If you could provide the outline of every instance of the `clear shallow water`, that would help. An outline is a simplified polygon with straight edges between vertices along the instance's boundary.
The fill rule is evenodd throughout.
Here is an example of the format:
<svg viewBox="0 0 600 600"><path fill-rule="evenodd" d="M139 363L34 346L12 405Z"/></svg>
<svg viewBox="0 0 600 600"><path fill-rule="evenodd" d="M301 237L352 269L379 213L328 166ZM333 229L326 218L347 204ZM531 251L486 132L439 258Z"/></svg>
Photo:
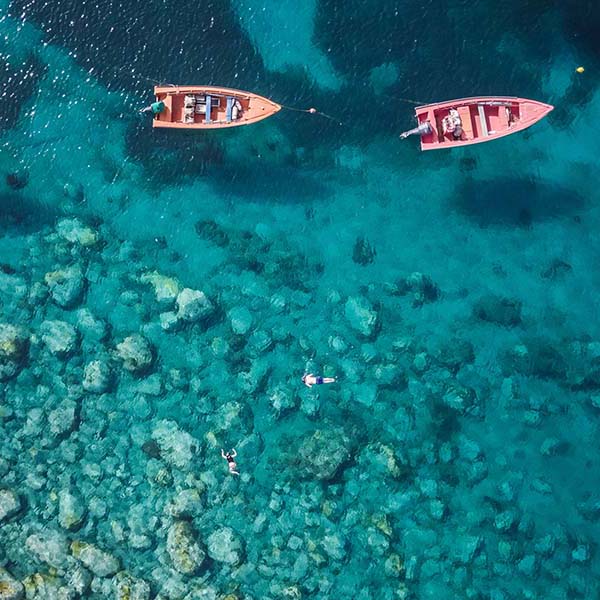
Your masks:
<svg viewBox="0 0 600 600"><path fill-rule="evenodd" d="M321 2L298 9L291 4L211 3L193 11L174 10L170 3L15 2L2 6L2 189L0 254L2 324L22 326L30 347L18 356L9 330L3 329L2 364L19 371L2 383L2 506L19 497L19 507L0 520L1 565L26 585L29 597L125 597L122 569L139 580L139 597L182 598L522 598L590 598L597 594L598 410L597 156L598 152L597 33L600 16L593 3L511 5L450 3L442 16L433 3ZM520 94L557 105L548 119L519 136L453 153L419 153L413 140L401 144L396 133L412 125L412 106L395 98L425 101L475 94ZM153 82L206 82L255 90L294 107L316 106L344 123L287 112L249 129L190 137L156 132L134 111L148 102ZM146 274L155 271L206 295L214 308L208 317L165 331L178 303L158 300ZM137 332L147 339L154 359L146 371L130 374L118 344ZM86 289L62 307L49 274L74 267L83 273ZM309 391L299 382L304 370L339 375L339 385ZM105 387L81 386L95 360L112 373ZM228 476L219 448L237 446L241 479ZM353 317L361 305L377 316L375 327ZM232 333L232 322L249 316L252 324L242 335ZM80 543L92 544L119 561L83 552Z"/></svg>

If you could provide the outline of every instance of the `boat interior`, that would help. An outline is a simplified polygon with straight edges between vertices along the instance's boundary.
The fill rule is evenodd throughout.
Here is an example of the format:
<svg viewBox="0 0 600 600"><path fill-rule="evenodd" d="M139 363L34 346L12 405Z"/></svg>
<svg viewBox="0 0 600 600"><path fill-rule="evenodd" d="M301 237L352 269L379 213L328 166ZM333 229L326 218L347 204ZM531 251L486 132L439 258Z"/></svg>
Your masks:
<svg viewBox="0 0 600 600"><path fill-rule="evenodd" d="M193 125L224 123L231 123L240 119L248 108L249 98L221 94L195 93L182 93L168 94L164 99L171 122Z"/></svg>
<svg viewBox="0 0 600 600"><path fill-rule="evenodd" d="M439 143L445 143L455 141L465 141L487 137L501 132L505 132L520 119L520 107L518 103L502 102L496 102L484 103L477 103L459 106L455 108L448 107L434 111L434 119L430 122L434 123ZM456 136L453 130L449 130L446 120L454 116L457 125L460 125L460 137Z"/></svg>

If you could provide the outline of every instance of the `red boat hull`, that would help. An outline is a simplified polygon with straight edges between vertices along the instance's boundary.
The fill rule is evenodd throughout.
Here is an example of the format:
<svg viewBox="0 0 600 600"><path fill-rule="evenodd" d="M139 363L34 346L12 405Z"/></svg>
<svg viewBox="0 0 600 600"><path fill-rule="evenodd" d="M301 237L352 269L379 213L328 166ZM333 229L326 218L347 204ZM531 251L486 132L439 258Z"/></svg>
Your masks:
<svg viewBox="0 0 600 600"><path fill-rule="evenodd" d="M163 111L153 116L153 127L160 128L171 128L187 130L198 129L218 129L246 125L257 122L274 114L281 109L280 105L268 99L253 93L234 89L211 86L158 86L154 88L155 97L157 102L163 101L165 107ZM207 116L207 98L211 98ZM190 99L190 105L185 107L186 99ZM235 117L232 109L235 102L236 112ZM231 102L231 108L227 105Z"/></svg>
<svg viewBox="0 0 600 600"><path fill-rule="evenodd" d="M415 112L419 124L430 122L431 132L421 136L421 150L427 150L465 146L490 141L526 129L547 115L555 107L538 101L514 97L472 97L425 105L416 107ZM447 131L444 122L453 108L460 118L460 137L455 137L455 133Z"/></svg>

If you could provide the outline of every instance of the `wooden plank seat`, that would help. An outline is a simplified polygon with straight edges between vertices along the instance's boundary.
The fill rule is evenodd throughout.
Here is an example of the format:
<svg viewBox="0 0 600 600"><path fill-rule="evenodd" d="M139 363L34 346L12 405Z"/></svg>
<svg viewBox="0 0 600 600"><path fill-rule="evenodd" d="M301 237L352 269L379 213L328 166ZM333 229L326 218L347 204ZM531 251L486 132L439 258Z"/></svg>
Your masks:
<svg viewBox="0 0 600 600"><path fill-rule="evenodd" d="M207 124L211 122L211 114L212 102L212 98L208 93L206 96L206 104L205 123L208 123Z"/></svg>
<svg viewBox="0 0 600 600"><path fill-rule="evenodd" d="M480 126L481 134L487 137L489 134L485 112L485 108L482 104L478 104L478 110Z"/></svg>
<svg viewBox="0 0 600 600"><path fill-rule="evenodd" d="M457 108L461 121L461 126L465 135L465 139L469 140L474 138L473 131L473 125L470 111L468 106L460 106Z"/></svg>
<svg viewBox="0 0 600 600"><path fill-rule="evenodd" d="M229 123L232 121L232 111L234 103L234 98L230 96L227 96L226 113L226 122Z"/></svg>

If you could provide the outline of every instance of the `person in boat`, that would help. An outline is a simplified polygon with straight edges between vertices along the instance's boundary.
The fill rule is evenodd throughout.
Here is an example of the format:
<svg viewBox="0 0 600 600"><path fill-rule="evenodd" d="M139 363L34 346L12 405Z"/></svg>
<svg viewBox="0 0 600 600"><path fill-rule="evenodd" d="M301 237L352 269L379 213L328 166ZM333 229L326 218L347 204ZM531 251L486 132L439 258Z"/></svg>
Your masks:
<svg viewBox="0 0 600 600"><path fill-rule="evenodd" d="M227 461L230 474L238 475L239 477L240 473L236 469L237 465L234 459L238 455L234 447L230 452L225 453L223 449L221 449L221 454L223 458Z"/></svg>
<svg viewBox="0 0 600 600"><path fill-rule="evenodd" d="M157 101L139 110L140 113L146 114L150 114L154 115L159 114L165 110L165 103L162 101Z"/></svg>
<svg viewBox="0 0 600 600"><path fill-rule="evenodd" d="M302 381L306 386L310 388L314 385L328 384L336 382L336 378L328 377L316 376L311 373L302 375Z"/></svg>
<svg viewBox="0 0 600 600"><path fill-rule="evenodd" d="M451 134L454 139L457 140L461 139L463 132L462 126L462 122L459 114L457 110L453 108L449 109L449 114L442 119L442 127L444 135Z"/></svg>

